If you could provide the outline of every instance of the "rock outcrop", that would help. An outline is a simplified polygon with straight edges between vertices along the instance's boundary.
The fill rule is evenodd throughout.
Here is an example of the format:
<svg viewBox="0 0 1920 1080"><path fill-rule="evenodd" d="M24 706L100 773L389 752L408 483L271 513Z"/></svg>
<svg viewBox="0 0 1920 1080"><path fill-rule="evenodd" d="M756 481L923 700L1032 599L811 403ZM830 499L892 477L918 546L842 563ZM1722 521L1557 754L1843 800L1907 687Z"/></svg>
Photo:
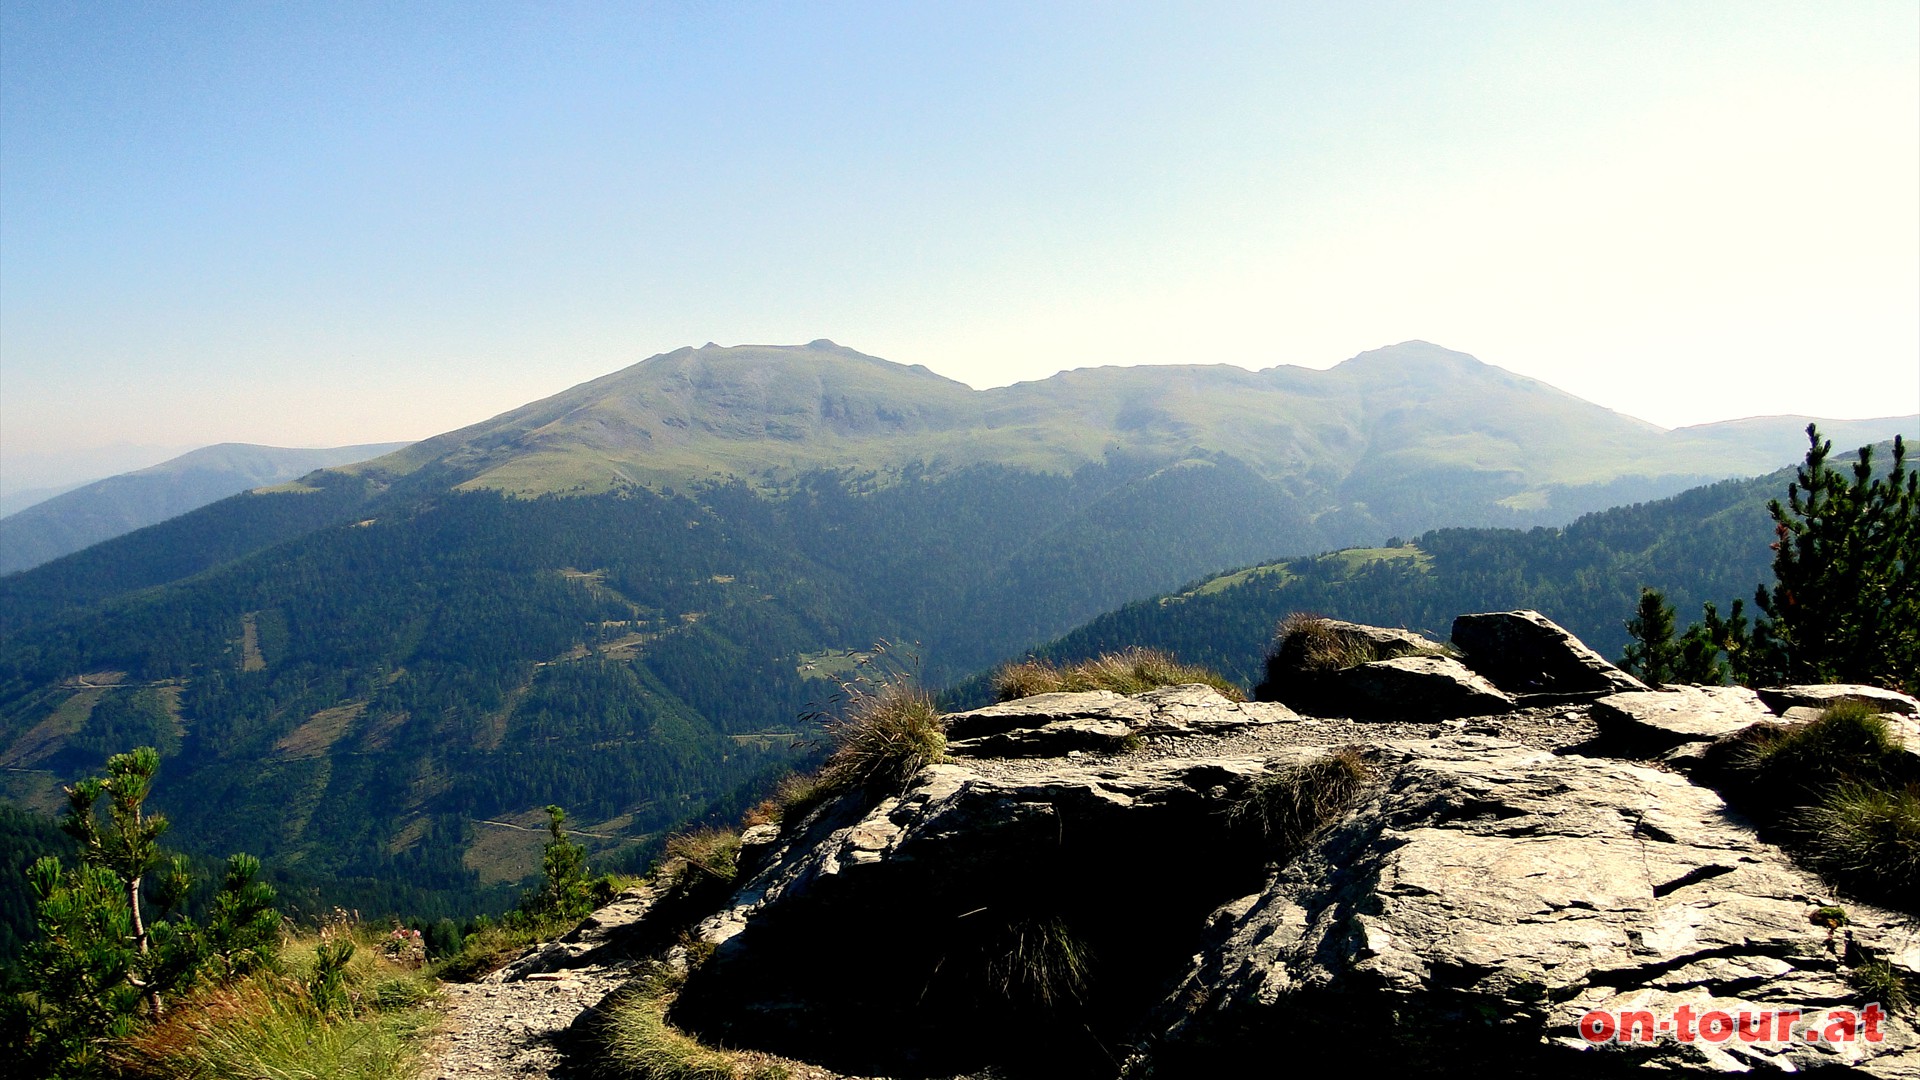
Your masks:
<svg viewBox="0 0 1920 1080"><path fill-rule="evenodd" d="M1490 714L1447 720L1383 690L1365 720L1302 714L1279 704L1235 704L1198 685L1139 695L1049 694L949 717L953 755L897 790L849 793L748 838L733 895L692 930L711 955L693 966L668 1019L708 1041L775 1053L839 1075L1194 1078L1342 1068L1359 1075L1576 1077L1759 1070L1920 1077L1920 1039L1909 1016L1874 1014L1876 1040L1808 1041L1807 1025L1868 1004L1856 973L1872 963L1920 988L1920 933L1913 916L1840 898L1757 833L1711 789L1658 763L1673 747L1706 746L1775 715L1748 692L1713 687L1654 693L1596 666L1576 640L1556 659L1541 620L1510 612L1467 655L1531 694ZM1797 1012L1801 1023L1779 1039L1656 1027L1693 1017L1774 1017ZM1589 1042L1594 1015L1640 1022L1647 1040ZM1532 642L1524 663L1489 663L1489 642L1508 632ZM1843 902L1848 924L1837 933L1822 910ZM1436 656L1385 661L1427 667Z"/></svg>
<svg viewBox="0 0 1920 1080"><path fill-rule="evenodd" d="M1517 611L1461 615L1452 626L1453 645L1464 651L1467 664L1510 694L1573 697L1648 690L1642 682L1617 668L1565 630L1536 611Z"/></svg>

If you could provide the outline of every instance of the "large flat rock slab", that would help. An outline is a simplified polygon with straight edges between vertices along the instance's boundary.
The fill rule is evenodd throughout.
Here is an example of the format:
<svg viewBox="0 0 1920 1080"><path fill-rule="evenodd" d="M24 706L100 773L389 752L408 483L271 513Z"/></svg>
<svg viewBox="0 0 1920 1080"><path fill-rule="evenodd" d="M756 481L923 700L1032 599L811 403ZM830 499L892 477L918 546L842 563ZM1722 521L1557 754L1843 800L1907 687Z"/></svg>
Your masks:
<svg viewBox="0 0 1920 1080"><path fill-rule="evenodd" d="M1058 757L1074 751L1114 752L1150 736L1220 734L1273 723L1297 722L1300 717L1283 704L1234 702L1204 684L1187 684L1126 696L1108 691L1046 693L947 716L948 752L957 757Z"/></svg>
<svg viewBox="0 0 1920 1080"><path fill-rule="evenodd" d="M1335 1048L1329 1060L1359 1068L1390 1063L1405 1075L1465 1075L1464 1057L1488 1075L1615 1075L1613 1068L1648 1066L1703 1071L1798 1071L1844 1064L1867 1076L1913 1076L1920 1044L1910 1023L1890 1018L1882 1043L1683 1043L1674 1036L1601 1050L1578 1038L1577 1023L1592 1009L1791 1011L1824 1018L1829 1007L1864 1004L1809 912L1830 899L1821 884L1736 822L1716 794L1669 773L1630 764L1462 739L1386 748L1402 758L1382 791L1309 855L1286 866L1265 889L1216 913L1217 935L1167 1002L1170 1023L1156 1067L1184 1077L1267 1052ZM1896 914L1848 903L1857 947L1910 963L1914 928Z"/></svg>
<svg viewBox="0 0 1920 1080"><path fill-rule="evenodd" d="M1765 688L1756 691L1761 699L1776 713L1785 714L1791 707L1822 709L1842 700L1859 700L1871 704L1877 711L1911 716L1920 715L1920 701L1908 695L1874 686L1853 684L1816 684Z"/></svg>
<svg viewBox="0 0 1920 1080"><path fill-rule="evenodd" d="M1735 686L1678 686L1659 691L1632 692L1608 696L1594 703L1593 712L1601 737L1650 753L1664 752L1688 743L1712 741L1735 734L1756 723L1774 721L1775 715L1752 689Z"/></svg>

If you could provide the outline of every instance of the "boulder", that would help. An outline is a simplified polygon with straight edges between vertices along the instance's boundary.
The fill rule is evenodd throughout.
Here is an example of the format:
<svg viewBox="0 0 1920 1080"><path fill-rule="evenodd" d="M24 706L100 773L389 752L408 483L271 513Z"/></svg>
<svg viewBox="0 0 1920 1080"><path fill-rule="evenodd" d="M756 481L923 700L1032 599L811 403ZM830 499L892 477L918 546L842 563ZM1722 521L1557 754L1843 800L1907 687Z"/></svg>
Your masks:
<svg viewBox="0 0 1920 1080"><path fill-rule="evenodd" d="M1459 615L1452 627L1453 644L1464 652L1465 664L1510 694L1574 699L1650 689L1644 683L1616 667L1564 629L1534 610Z"/></svg>
<svg viewBox="0 0 1920 1080"><path fill-rule="evenodd" d="M1356 719L1401 721L1445 719L1503 713L1514 708L1514 699L1456 660L1442 656L1408 656L1363 664L1338 671L1326 700L1328 714L1349 716Z"/></svg>
<svg viewBox="0 0 1920 1080"><path fill-rule="evenodd" d="M1649 755L1661 754L1686 743L1707 743L1736 733L1756 723L1773 721L1774 715L1751 689L1735 686L1674 686L1665 690L1616 694L1601 699L1593 705L1593 715L1601 737Z"/></svg>
<svg viewBox="0 0 1920 1080"><path fill-rule="evenodd" d="M1285 635L1267 660L1264 680L1254 689L1257 700L1284 701L1302 708L1338 707L1340 697L1336 681L1339 671L1359 664L1408 656L1446 656L1446 647L1410 630L1378 627L1332 619L1317 619L1311 623L1311 632L1297 629Z"/></svg>
<svg viewBox="0 0 1920 1080"><path fill-rule="evenodd" d="M1784 714L1788 709L1798 707L1822 709L1840 700L1860 700L1870 704L1882 713L1896 713L1911 716L1920 715L1920 701L1908 695L1874 686L1853 684L1820 684L1764 688L1757 691L1760 699L1776 713Z"/></svg>
<svg viewBox="0 0 1920 1080"><path fill-rule="evenodd" d="M1595 1047L1580 1038L1577 1025L1589 1010L1706 1011L1802 1010L1807 1019L1824 1020L1827 1008L1861 1003L1824 932L1807 914L1830 901L1820 883L1741 826L1715 794L1661 770L1462 737L1429 744L1384 746L1390 776L1374 799L1258 891L1223 906L1213 917L1214 932L1162 1006L1163 1027L1142 1054L1154 1077L1230 1075L1245 1062L1285 1057L1294 1065L1409 1075L1610 1076L1640 1065L1702 1071L1796 1071L1845 1065L1864 1075L1912 1075L1920 1045L1913 1028L1891 1018L1882 1043L1684 1043L1670 1032L1650 1042ZM1915 930L1896 914L1849 903L1854 947L1904 963L1915 956Z"/></svg>
<svg viewBox="0 0 1920 1080"><path fill-rule="evenodd" d="M612 903L597 910L566 934L551 942L539 943L487 978L492 982L515 982L560 971L629 960L645 948L635 940L645 920L659 898L658 890L648 885L622 892Z"/></svg>

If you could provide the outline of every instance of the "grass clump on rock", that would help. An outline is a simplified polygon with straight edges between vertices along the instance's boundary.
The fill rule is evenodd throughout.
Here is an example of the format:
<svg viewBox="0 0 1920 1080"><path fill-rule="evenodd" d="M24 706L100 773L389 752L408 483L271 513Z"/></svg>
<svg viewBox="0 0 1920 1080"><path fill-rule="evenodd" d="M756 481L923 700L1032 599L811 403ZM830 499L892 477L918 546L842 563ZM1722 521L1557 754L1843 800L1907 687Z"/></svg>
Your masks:
<svg viewBox="0 0 1920 1080"><path fill-rule="evenodd" d="M1725 743L1723 778L1730 796L1762 821L1781 830L1786 841L1800 857L1840 888L1914 912L1920 892L1920 784L1916 784L1914 759L1887 720L1869 703L1844 699L1823 710L1815 719L1799 725L1757 724Z"/></svg>
<svg viewBox="0 0 1920 1080"><path fill-rule="evenodd" d="M1331 672L1373 661L1379 658L1372 643L1359 636L1343 631L1331 619L1308 613L1293 613L1281 620L1276 629L1277 650L1297 656L1300 670L1317 673Z"/></svg>
<svg viewBox="0 0 1920 1080"><path fill-rule="evenodd" d="M835 747L819 774L819 788L831 793L859 788L900 787L927 766L944 761L946 741L944 723L932 696L903 675L893 675L874 684L851 687L844 715L827 727ZM809 797L819 794L817 790L806 792Z"/></svg>
<svg viewBox="0 0 1920 1080"><path fill-rule="evenodd" d="M711 827L704 827L670 837L665 844L665 866L661 876L678 884L705 883L729 884L737 877L741 837L739 830Z"/></svg>
<svg viewBox="0 0 1920 1080"><path fill-rule="evenodd" d="M1213 687L1231 701L1245 700L1242 690L1214 671L1198 665L1183 664L1166 651L1135 646L1116 653L1105 653L1096 658L1064 665L1034 658L1001 667L992 678L997 699L1004 702L1044 693L1106 690L1123 694L1135 694L1162 687L1198 683Z"/></svg>
<svg viewBox="0 0 1920 1080"><path fill-rule="evenodd" d="M1796 726L1766 724L1747 729L1745 749L1734 765L1754 786L1768 790L1777 798L1810 801L1843 784L1859 784L1877 788L1888 788L1899 773L1904 744L1872 705L1857 700L1842 700L1826 708L1816 719Z"/></svg>
<svg viewBox="0 0 1920 1080"><path fill-rule="evenodd" d="M986 975L990 991L1012 1002L1048 1010L1083 999L1087 991L1091 956L1087 946L1060 917L1046 916L1015 920L1004 927L999 940L987 948Z"/></svg>
<svg viewBox="0 0 1920 1080"><path fill-rule="evenodd" d="M1228 809L1229 823L1250 826L1266 839L1279 842L1285 848L1296 849L1320 829L1342 817L1357 801L1374 773L1361 747L1347 746L1302 764L1270 770L1254 781L1247 792Z"/></svg>
<svg viewBox="0 0 1920 1080"><path fill-rule="evenodd" d="M1844 784L1830 791L1818 804L1799 813L1794 821L1797 830L1811 838L1806 853L1809 861L1829 879L1865 896L1905 897L1910 906L1920 894L1920 794L1912 784L1898 790L1885 790L1862 784Z"/></svg>

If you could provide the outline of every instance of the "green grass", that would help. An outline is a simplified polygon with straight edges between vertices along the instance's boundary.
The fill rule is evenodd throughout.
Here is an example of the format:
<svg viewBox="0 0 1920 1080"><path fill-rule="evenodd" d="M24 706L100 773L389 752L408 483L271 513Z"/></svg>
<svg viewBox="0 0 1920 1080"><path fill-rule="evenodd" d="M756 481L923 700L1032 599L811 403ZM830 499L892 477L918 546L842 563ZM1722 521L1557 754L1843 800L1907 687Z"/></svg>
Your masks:
<svg viewBox="0 0 1920 1080"><path fill-rule="evenodd" d="M1392 562L1410 560L1421 572L1430 571L1433 563L1432 557L1411 543L1397 547L1351 548L1335 551L1321 557L1319 561L1337 563L1348 576L1367 565L1377 562Z"/></svg>
<svg viewBox="0 0 1920 1080"><path fill-rule="evenodd" d="M636 979L607 1002L593 1035L600 1051L590 1067L595 1080L786 1080L791 1070L763 1055L733 1052L710 1047L670 1024L665 1016L679 990L681 977L655 962L643 968Z"/></svg>
<svg viewBox="0 0 1920 1080"><path fill-rule="evenodd" d="M837 680L857 673L861 667L872 659L872 654L849 649L837 649L801 654L797 658L796 673L807 679Z"/></svg>
<svg viewBox="0 0 1920 1080"><path fill-rule="evenodd" d="M1209 685L1234 702L1246 700L1242 690L1208 668L1181 663L1165 651L1135 647L1116 653L1104 653L1100 657L1062 666L1049 661L1033 659L1001 667L992 678L998 700L1007 701L1043 693L1104 690L1131 695L1162 687L1197 683Z"/></svg>
<svg viewBox="0 0 1920 1080"><path fill-rule="evenodd" d="M1860 995L1863 1004L1878 1003L1891 1012L1900 1013L1908 1011L1913 1006L1913 994L1903 974L1882 957L1863 960L1849 969L1848 976L1849 982Z"/></svg>
<svg viewBox="0 0 1920 1080"><path fill-rule="evenodd" d="M1828 878L1856 894L1897 903L1903 898L1909 906L1920 893L1920 794L1913 785L1899 790L1885 790L1862 784L1844 784L1829 791L1818 804L1801 812L1795 819L1796 831L1804 835L1807 859Z"/></svg>
<svg viewBox="0 0 1920 1080"><path fill-rule="evenodd" d="M1287 563L1275 563L1256 566L1216 576L1205 581L1197 587L1179 595L1186 597L1215 594L1248 582L1265 578L1275 579L1270 583L1275 587L1284 586L1295 578Z"/></svg>
<svg viewBox="0 0 1920 1080"><path fill-rule="evenodd" d="M557 937L577 924L577 920L514 920L491 922L466 935L458 951L434 964L431 970L440 979L463 982L476 980L503 967L531 945Z"/></svg>
<svg viewBox="0 0 1920 1080"><path fill-rule="evenodd" d="M1920 785L1914 781L1912 760L1898 735L1869 703L1844 699L1824 709L1816 719L1799 725L1755 724L1722 745L1722 779L1731 798L1768 825L1779 828L1792 851L1837 886L1859 896L1915 913L1920 891Z"/></svg>
<svg viewBox="0 0 1920 1080"><path fill-rule="evenodd" d="M1088 987L1091 956L1085 943L1059 917L1038 917L1011 922L987 952L986 976L989 990L1001 999L1046 1010L1083 1000Z"/></svg>
<svg viewBox="0 0 1920 1080"><path fill-rule="evenodd" d="M741 845L741 836L739 830L708 827L674 835L665 844L666 865L663 874L678 883L692 877L703 882L732 883L738 872L737 860Z"/></svg>
<svg viewBox="0 0 1920 1080"><path fill-rule="evenodd" d="M1775 801L1789 800L1797 806L1820 800L1831 789L1853 783L1887 790L1893 785L1901 767L1902 742L1871 704L1843 699L1824 710L1818 718L1804 724L1789 726L1771 724L1748 729L1744 734L1747 745L1734 766L1755 786L1770 794Z"/></svg>
<svg viewBox="0 0 1920 1080"><path fill-rule="evenodd" d="M321 940L310 935L290 942L282 954L282 972L259 971L229 986L208 989L176 1005L162 1021L144 1027L110 1052L116 1067L124 1076L172 1080L414 1080L426 1040L438 1024L438 1014L426 1006L433 993L430 977L380 956L379 935L365 928L336 923L323 932L333 941L352 941L355 947L342 972L340 997L331 1002L316 1001L309 987Z"/></svg>
<svg viewBox="0 0 1920 1080"><path fill-rule="evenodd" d="M1282 620L1276 631L1276 655L1297 656L1299 668L1311 672L1331 672L1380 659L1371 642L1343 631L1326 618L1306 613L1293 613Z"/></svg>

